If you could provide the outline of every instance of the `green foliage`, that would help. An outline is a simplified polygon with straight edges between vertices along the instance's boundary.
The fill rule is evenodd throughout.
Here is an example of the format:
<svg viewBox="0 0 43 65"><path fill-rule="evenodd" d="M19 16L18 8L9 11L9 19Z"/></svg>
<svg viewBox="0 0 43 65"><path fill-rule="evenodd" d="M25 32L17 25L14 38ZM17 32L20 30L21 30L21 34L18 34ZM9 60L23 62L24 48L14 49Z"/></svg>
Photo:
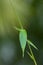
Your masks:
<svg viewBox="0 0 43 65"><path fill-rule="evenodd" d="M24 53L26 45L27 39L27 32L23 29L22 28L19 34L19 39L22 50L23 54L23 58L24 57Z"/></svg>
<svg viewBox="0 0 43 65"><path fill-rule="evenodd" d="M24 58L24 53L26 45L27 43L28 45L30 50L30 54L28 51L26 51L27 53L34 62L35 65L37 65L37 63L35 59L34 55L32 51L31 46L37 50L39 49L31 42L31 41L27 39L27 31L24 29L20 29L16 27L15 28L18 32L19 30L19 39L22 50L22 54Z"/></svg>
<svg viewBox="0 0 43 65"><path fill-rule="evenodd" d="M28 45L30 45L36 49L37 50L39 49L29 40L27 40Z"/></svg>
<svg viewBox="0 0 43 65"><path fill-rule="evenodd" d="M19 39L22 50L22 54L24 58L24 53L26 45L27 42L28 45L30 50L30 54L28 51L27 53L33 61L35 65L37 65L37 62L36 61L33 53L31 47L32 45L36 50L37 48L32 42L27 39L27 32L24 28L21 23L21 21L18 15L17 11L15 7L15 5L11 5L13 6L15 13L16 19L17 17L18 22L20 25L21 29L20 29L16 27L14 27L18 32L19 30ZM12 4L12 0L11 3ZM31 46L30 47L30 45L31 45Z"/></svg>

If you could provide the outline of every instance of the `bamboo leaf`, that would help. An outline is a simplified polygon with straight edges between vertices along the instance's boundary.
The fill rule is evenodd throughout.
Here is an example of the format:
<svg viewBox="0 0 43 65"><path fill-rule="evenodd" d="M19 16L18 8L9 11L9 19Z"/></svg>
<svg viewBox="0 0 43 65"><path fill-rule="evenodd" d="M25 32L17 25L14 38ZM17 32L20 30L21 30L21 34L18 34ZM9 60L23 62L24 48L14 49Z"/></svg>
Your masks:
<svg viewBox="0 0 43 65"><path fill-rule="evenodd" d="M29 40L27 40L28 44L35 48L37 50L39 49Z"/></svg>
<svg viewBox="0 0 43 65"><path fill-rule="evenodd" d="M22 51L23 55L22 53L23 57L24 57L24 53L26 45L27 39L27 32L23 29L22 29L19 34L20 46L21 44Z"/></svg>

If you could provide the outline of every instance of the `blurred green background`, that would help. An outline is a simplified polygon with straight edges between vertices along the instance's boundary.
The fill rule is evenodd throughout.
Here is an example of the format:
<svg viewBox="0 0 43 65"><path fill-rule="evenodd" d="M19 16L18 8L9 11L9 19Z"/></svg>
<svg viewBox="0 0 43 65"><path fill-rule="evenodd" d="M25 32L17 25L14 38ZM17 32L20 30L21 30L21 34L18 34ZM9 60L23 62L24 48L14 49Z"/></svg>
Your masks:
<svg viewBox="0 0 43 65"><path fill-rule="evenodd" d="M25 56L26 57L22 58L22 54L20 45L18 37L19 37L18 34L18 32L13 28L16 26L20 28L19 21L18 23L18 18L16 17L16 13L18 17L19 16L20 21L25 29L27 30L28 35L28 39L29 39L38 47L39 51L37 51L33 48L32 47L36 60L38 65L43 65L43 0L0 0L0 65L34 65L34 64L30 58L27 54L25 50ZM26 50L28 50L28 46L26 46Z"/></svg>

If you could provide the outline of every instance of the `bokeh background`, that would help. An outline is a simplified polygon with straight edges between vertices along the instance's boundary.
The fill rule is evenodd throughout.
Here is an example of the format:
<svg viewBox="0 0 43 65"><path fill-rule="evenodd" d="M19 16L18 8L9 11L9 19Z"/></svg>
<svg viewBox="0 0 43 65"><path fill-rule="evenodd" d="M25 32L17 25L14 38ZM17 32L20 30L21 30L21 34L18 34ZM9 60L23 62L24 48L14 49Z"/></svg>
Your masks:
<svg viewBox="0 0 43 65"><path fill-rule="evenodd" d="M43 0L0 0L0 65L34 65L34 63L33 62L27 54L25 50L25 56L26 57L22 58L22 53L19 41L19 37L18 33L14 28L15 26L20 28L20 23L19 25L18 18L16 17L18 16L20 20L20 21L25 29L27 30L28 35L28 39L29 39L37 46L39 50L37 51L32 47L33 52L36 59L38 65L43 65ZM28 50L28 46L26 46L26 50ZM17 14L17 16L15 15Z"/></svg>

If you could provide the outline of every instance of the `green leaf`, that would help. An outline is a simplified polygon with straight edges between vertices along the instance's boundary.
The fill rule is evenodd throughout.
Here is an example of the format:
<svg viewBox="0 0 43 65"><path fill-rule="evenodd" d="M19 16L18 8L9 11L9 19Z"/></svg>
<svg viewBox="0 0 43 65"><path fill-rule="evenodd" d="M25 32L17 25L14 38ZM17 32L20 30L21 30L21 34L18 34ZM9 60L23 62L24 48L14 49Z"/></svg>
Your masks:
<svg viewBox="0 0 43 65"><path fill-rule="evenodd" d="M20 46L21 44L22 51L23 55L22 53L23 57L24 57L24 53L26 45L27 39L27 34L26 30L22 29L21 30L19 34Z"/></svg>
<svg viewBox="0 0 43 65"><path fill-rule="evenodd" d="M35 48L37 50L39 49L29 40L27 40L28 44Z"/></svg>

